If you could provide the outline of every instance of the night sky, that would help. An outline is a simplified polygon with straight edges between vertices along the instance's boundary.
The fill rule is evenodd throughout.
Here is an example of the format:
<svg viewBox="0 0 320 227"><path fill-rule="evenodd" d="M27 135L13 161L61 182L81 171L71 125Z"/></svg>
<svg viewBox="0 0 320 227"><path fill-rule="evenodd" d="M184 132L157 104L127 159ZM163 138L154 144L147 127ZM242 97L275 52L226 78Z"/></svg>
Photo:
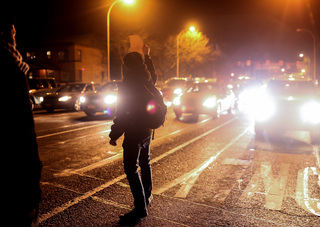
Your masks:
<svg viewBox="0 0 320 227"><path fill-rule="evenodd" d="M320 32L320 0L210 0L137 0L133 6L126 6L121 3L116 4L111 13L111 36L115 36L119 33L127 32L136 33L143 30L159 41L164 40L171 35L177 34L190 24L195 24L198 30L210 38L210 40L218 45L224 55L235 60L257 59L294 60L298 52L302 51L311 54L313 49L311 35L296 32L296 28L306 28L314 32L318 39ZM106 18L108 7L112 1L104 0L49 0L43 1L33 0L19 5L17 21L17 40L21 47L40 42L45 38L49 37L75 35L92 33L106 35Z"/></svg>

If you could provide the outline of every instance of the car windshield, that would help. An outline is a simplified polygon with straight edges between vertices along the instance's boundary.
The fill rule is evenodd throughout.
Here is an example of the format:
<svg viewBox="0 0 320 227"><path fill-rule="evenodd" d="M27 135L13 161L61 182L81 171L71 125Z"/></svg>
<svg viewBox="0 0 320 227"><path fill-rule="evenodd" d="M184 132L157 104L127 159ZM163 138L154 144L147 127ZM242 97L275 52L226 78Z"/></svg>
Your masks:
<svg viewBox="0 0 320 227"><path fill-rule="evenodd" d="M194 84L190 87L188 88L186 92L189 93L203 93L211 91L211 92L215 90L218 90L218 86L217 84L207 83L196 83Z"/></svg>
<svg viewBox="0 0 320 227"><path fill-rule="evenodd" d="M101 92L105 93L103 92L116 91L118 88L118 83L111 82L111 83L104 84L102 87L100 87L98 91Z"/></svg>
<svg viewBox="0 0 320 227"><path fill-rule="evenodd" d="M70 84L72 85L68 85L62 86L59 90L58 88L57 92L76 92L80 93L82 90L83 92L83 90L85 86L85 84Z"/></svg>
<svg viewBox="0 0 320 227"><path fill-rule="evenodd" d="M56 84L54 80L52 79L30 79L28 80L29 86L29 88L32 89L37 89L35 90L46 88L55 88L56 86Z"/></svg>
<svg viewBox="0 0 320 227"><path fill-rule="evenodd" d="M270 82L268 86L268 90L273 94L282 96L283 95L292 95L311 96L316 95L316 89L312 82L310 81L274 81L270 81Z"/></svg>

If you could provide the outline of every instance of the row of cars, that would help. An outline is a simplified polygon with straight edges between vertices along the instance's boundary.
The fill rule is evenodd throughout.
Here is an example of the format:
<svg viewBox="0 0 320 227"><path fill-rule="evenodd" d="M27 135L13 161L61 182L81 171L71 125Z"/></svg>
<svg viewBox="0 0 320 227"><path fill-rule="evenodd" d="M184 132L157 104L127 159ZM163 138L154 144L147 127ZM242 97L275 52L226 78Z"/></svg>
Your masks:
<svg viewBox="0 0 320 227"><path fill-rule="evenodd" d="M237 90L223 84L219 84L216 80L211 79L207 80L205 79L193 80L185 78L173 78L167 81L160 89L162 93L166 104L172 107L177 119L183 119L184 114L192 115L197 117L201 114L207 114L214 118L218 118L222 112L226 112L231 113L233 108L237 107L239 111L247 114L253 116L255 124L254 128L257 137L263 137L267 131L296 130L301 130L310 131L310 138L313 143L320 143L320 101L318 89L311 79L299 76L290 75L271 79L269 82L264 84L254 83L254 85L244 86ZM88 116L92 116L101 111L109 116L114 116L117 104L117 94L120 81L113 81L102 86L92 83L72 83L56 88L51 88L51 93L45 92L47 89L40 89L36 92L31 92L31 99L41 104L41 107L49 112L59 109L67 109L75 111L83 110Z"/></svg>
<svg viewBox="0 0 320 227"><path fill-rule="evenodd" d="M233 92L225 86L220 85L214 80L193 80L185 78L172 78L165 83L160 89L164 97L166 105L173 105L173 109L178 119L184 114L191 114L197 116L200 114L208 114L214 117L218 117L222 111L231 111L235 103L235 98ZM102 85L91 83L72 83L56 88L51 88L51 92L46 89L40 89L36 92L31 92L31 99L36 100L35 104L40 104L41 108L53 113L54 109L65 109L75 111L84 111L88 116L92 116L98 112L102 112L111 116L115 115L117 99L117 92L120 81L114 81Z"/></svg>
<svg viewBox="0 0 320 227"><path fill-rule="evenodd" d="M40 105L41 108L49 112L52 112L56 109L64 109L72 111L78 111L82 110L89 116L93 116L97 112L103 112L111 116L114 116L116 108L117 98L117 94L118 86L120 82L114 81L101 86L99 84L91 83L70 83L62 86L58 88L41 88L36 91L30 91L30 100L33 105Z"/></svg>

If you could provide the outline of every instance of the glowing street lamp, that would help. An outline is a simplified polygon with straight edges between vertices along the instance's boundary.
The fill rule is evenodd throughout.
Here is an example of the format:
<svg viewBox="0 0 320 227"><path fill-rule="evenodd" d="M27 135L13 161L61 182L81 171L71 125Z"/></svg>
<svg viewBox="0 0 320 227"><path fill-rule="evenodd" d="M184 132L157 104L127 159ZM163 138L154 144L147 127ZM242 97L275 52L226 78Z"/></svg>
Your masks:
<svg viewBox="0 0 320 227"><path fill-rule="evenodd" d="M179 74L179 65L180 59L179 54L180 38L181 35L184 30L185 32L185 29L183 30L178 34L177 39L177 67L176 76L179 77L180 77ZM194 26L190 26L189 29L190 32L194 33L196 32L196 28Z"/></svg>
<svg viewBox="0 0 320 227"><path fill-rule="evenodd" d="M195 32L196 28L193 26L192 26L188 29L192 32Z"/></svg>
<svg viewBox="0 0 320 227"><path fill-rule="evenodd" d="M115 0L111 5L108 10L107 17L107 80L110 81L110 48L110 14L113 7L116 3L121 2L122 2L127 5L132 5L134 2L134 0Z"/></svg>

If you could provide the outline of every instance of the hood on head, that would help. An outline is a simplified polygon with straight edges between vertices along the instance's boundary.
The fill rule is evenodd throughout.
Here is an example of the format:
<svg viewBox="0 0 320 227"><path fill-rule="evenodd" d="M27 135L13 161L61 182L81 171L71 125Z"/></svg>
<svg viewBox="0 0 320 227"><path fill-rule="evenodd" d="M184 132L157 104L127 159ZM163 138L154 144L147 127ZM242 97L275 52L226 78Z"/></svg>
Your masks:
<svg viewBox="0 0 320 227"><path fill-rule="evenodd" d="M144 64L144 60L143 55L137 52L133 52L126 54L124 58L123 59L124 65L130 69L143 69L145 68Z"/></svg>

